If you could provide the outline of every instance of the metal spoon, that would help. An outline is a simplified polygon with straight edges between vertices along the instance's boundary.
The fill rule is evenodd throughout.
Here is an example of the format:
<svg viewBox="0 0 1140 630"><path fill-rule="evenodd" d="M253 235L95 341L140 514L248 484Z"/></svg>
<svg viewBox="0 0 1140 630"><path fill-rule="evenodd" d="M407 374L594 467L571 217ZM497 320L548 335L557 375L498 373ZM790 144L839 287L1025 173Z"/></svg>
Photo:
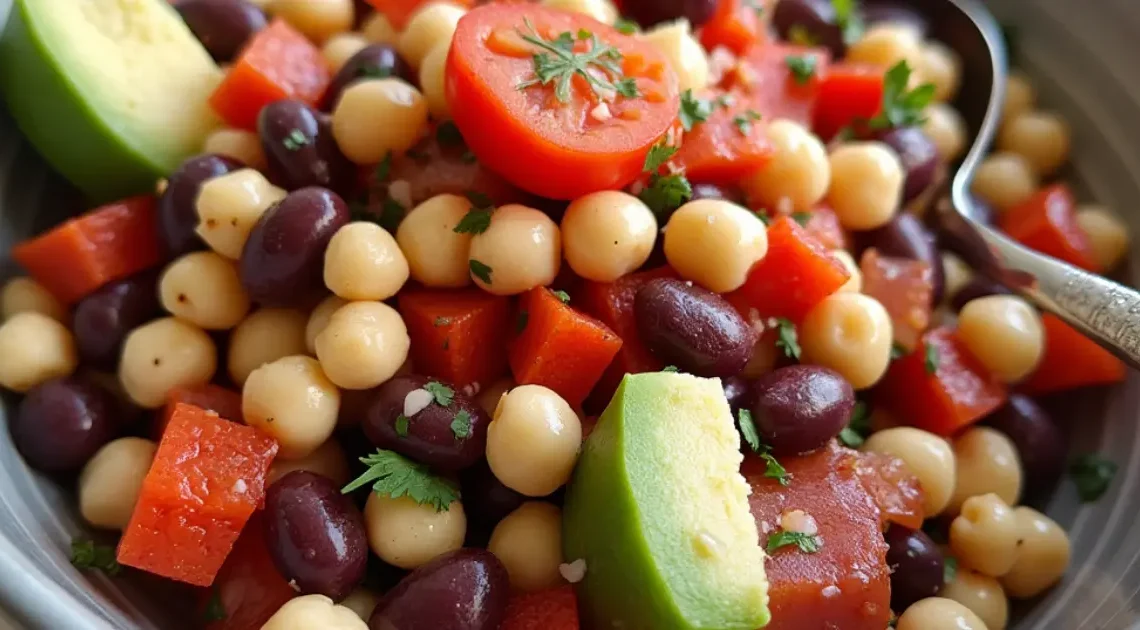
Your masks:
<svg viewBox="0 0 1140 630"><path fill-rule="evenodd" d="M1000 121L1008 67L1006 48L999 26L990 12L977 0L910 0L911 4L930 20L934 35L961 55L966 79L958 106L969 127L976 132L974 143L951 183L949 201L938 205L941 227L965 245L963 253L976 270L1002 283L1044 311L1057 315L1135 368L1140 369L1140 292L1024 247L978 220L979 213L969 193L976 169L989 149Z"/></svg>

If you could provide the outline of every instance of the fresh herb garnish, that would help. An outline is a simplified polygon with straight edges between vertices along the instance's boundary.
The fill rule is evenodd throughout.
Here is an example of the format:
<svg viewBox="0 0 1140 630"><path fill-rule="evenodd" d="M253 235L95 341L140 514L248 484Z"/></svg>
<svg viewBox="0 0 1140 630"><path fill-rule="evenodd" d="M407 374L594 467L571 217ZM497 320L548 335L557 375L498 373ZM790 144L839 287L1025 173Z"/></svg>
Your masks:
<svg viewBox="0 0 1140 630"><path fill-rule="evenodd" d="M669 365L662 369L662 372L669 373L679 373L679 369L677 366Z"/></svg>
<svg viewBox="0 0 1140 630"><path fill-rule="evenodd" d="M453 389L436 381L430 381L422 388L433 396L435 402L442 407L448 407L452 404L455 393Z"/></svg>
<svg viewBox="0 0 1140 630"><path fill-rule="evenodd" d="M771 217L769 216L766 209L755 210L754 213L765 226L769 226L772 221Z"/></svg>
<svg viewBox="0 0 1140 630"><path fill-rule="evenodd" d="M518 314L516 320L516 333L521 334L526 328L528 324L529 320L529 312L525 310L521 310Z"/></svg>
<svg viewBox="0 0 1140 630"><path fill-rule="evenodd" d="M776 347L782 349L786 357L798 360L801 358L801 348L798 342L798 334L794 323L787 319L783 318L777 318L777 334Z"/></svg>
<svg viewBox="0 0 1140 630"><path fill-rule="evenodd" d="M475 259L470 259L469 264L470 272L485 284L491 284L493 280L491 280L493 271L491 267Z"/></svg>
<svg viewBox="0 0 1140 630"><path fill-rule="evenodd" d="M906 356L908 353L907 349L897 342L892 344L891 349L890 356L891 360L895 360L900 358Z"/></svg>
<svg viewBox="0 0 1140 630"><path fill-rule="evenodd" d="M911 69L904 59L890 68L885 74L882 101L881 112L867 122L872 129L886 129L920 125L925 121L924 108L931 103L935 94L935 85L928 83L918 86L912 90L908 90Z"/></svg>
<svg viewBox="0 0 1140 630"><path fill-rule="evenodd" d="M650 173L648 185L639 193L639 198L656 214L660 216L678 207L692 197L692 188L690 183L683 174L678 173L662 176L658 172L663 165L677 152L677 148L661 143L652 147L646 157L643 169L645 173Z"/></svg>
<svg viewBox="0 0 1140 630"><path fill-rule="evenodd" d="M798 532L780 530L772 534L768 539L766 547L767 554L771 554L784 547L793 546L797 547L801 552L811 554L816 553L820 550L821 546L820 540L816 534L809 534Z"/></svg>
<svg viewBox="0 0 1140 630"><path fill-rule="evenodd" d="M1069 473L1077 487L1078 493L1082 502L1093 502L1100 498L1108 489L1118 469L1117 464L1097 454L1093 453L1079 456L1070 464Z"/></svg>
<svg viewBox="0 0 1140 630"><path fill-rule="evenodd" d="M627 35L631 35L639 32L640 28L639 24L635 21L621 16L614 24L614 28L620 32Z"/></svg>
<svg viewBox="0 0 1140 630"><path fill-rule="evenodd" d="M346 494L372 483L372 492L395 499L407 496L421 505L431 505L438 512L444 511L451 503L460 499L460 492L457 486L447 479L433 475L426 466L418 464L391 451L380 449L374 454L359 459L368 467L367 471L342 489L342 493Z"/></svg>
<svg viewBox="0 0 1140 630"><path fill-rule="evenodd" d="M310 140L301 130L294 128L286 135L281 144L289 151L296 151L310 143Z"/></svg>
<svg viewBox="0 0 1140 630"><path fill-rule="evenodd" d="M791 476L783 466L778 461L766 446L759 453L760 457L765 461L766 465L765 477L775 479L781 486L786 487L790 485Z"/></svg>
<svg viewBox="0 0 1140 630"><path fill-rule="evenodd" d="M207 622L222 621L227 618L227 614L220 596L220 590L216 586L211 589L211 594L207 602L202 614L203 621Z"/></svg>
<svg viewBox="0 0 1140 630"><path fill-rule="evenodd" d="M570 300L569 294L565 291L557 290L553 291L553 295L559 299L563 304L569 304Z"/></svg>
<svg viewBox="0 0 1140 630"><path fill-rule="evenodd" d="M382 203L380 216L374 221L391 233L394 234L407 213L406 208L394 199L388 198Z"/></svg>
<svg viewBox="0 0 1140 630"><path fill-rule="evenodd" d="M733 123L742 135L748 135L751 131L753 126L752 123L761 119L761 114L752 109L748 109L733 117Z"/></svg>
<svg viewBox="0 0 1140 630"><path fill-rule="evenodd" d="M554 84L554 94L559 101L565 103L570 101L572 80L576 75L583 79L599 99L611 98L616 94L631 98L639 96L635 80L624 76L619 62L623 57L618 49L601 42L595 34L583 29L578 31L578 41L589 41L588 50L580 53L574 52L575 40L569 32L564 32L553 40L545 40L528 20L524 20L529 33L518 32L522 39L544 51L533 55L535 77L518 84L517 89L522 90L532 86Z"/></svg>
<svg viewBox="0 0 1140 630"><path fill-rule="evenodd" d="M737 423L744 439L748 446L764 460L766 464L765 477L776 479L781 486L789 486L790 476L785 469L771 453L769 447L762 443L751 413L748 409L739 409L737 415Z"/></svg>
<svg viewBox="0 0 1140 630"><path fill-rule="evenodd" d="M459 233L482 234L490 227L492 214L494 209L493 206L485 206L473 205L455 227L452 232Z"/></svg>
<svg viewBox="0 0 1140 630"><path fill-rule="evenodd" d="M864 401L857 401L853 408L852 413L847 426L841 431L838 437L842 443L850 448L857 448L865 442L867 436L871 433L870 417L870 412L868 407Z"/></svg>
<svg viewBox="0 0 1140 630"><path fill-rule="evenodd" d="M791 72L796 83L800 85L806 85L814 76L817 64L817 59L811 55L789 55L785 57L785 63Z"/></svg>
<svg viewBox="0 0 1140 630"><path fill-rule="evenodd" d="M398 437L407 437L410 423L410 419L406 416L400 413L397 417L394 424L394 429Z"/></svg>
<svg viewBox="0 0 1140 630"><path fill-rule="evenodd" d="M810 221L813 215L809 212L793 212L790 216L790 218L797 222L801 227L806 227Z"/></svg>
<svg viewBox="0 0 1140 630"><path fill-rule="evenodd" d="M864 21L857 5L857 0L830 0L835 13L835 23L840 28L844 42L848 44L852 44L861 38L864 32Z"/></svg>
<svg viewBox="0 0 1140 630"><path fill-rule="evenodd" d="M71 544L71 554L70 558L71 564L80 569L87 570L101 570L109 576L116 576L121 572L122 566L117 562L115 547L106 545L99 545L91 540L74 540Z"/></svg>
<svg viewBox="0 0 1140 630"><path fill-rule="evenodd" d="M457 126L452 121L444 121L437 126L436 133L436 138L441 146L454 146L463 145L465 142L463 137Z"/></svg>
<svg viewBox="0 0 1140 630"><path fill-rule="evenodd" d="M937 373L940 362L940 355L938 347L932 344L926 344L925 349L925 355L924 362L925 370L928 374L933 375Z"/></svg>
<svg viewBox="0 0 1140 630"><path fill-rule="evenodd" d="M381 162L377 166L374 171L374 177L377 182L383 182L389 178L392 164L392 153L390 150Z"/></svg>
<svg viewBox="0 0 1140 630"><path fill-rule="evenodd" d="M389 66L377 65L369 65L365 66L358 66L355 71L355 76L361 78L386 78L391 76L393 68Z"/></svg>
<svg viewBox="0 0 1140 630"><path fill-rule="evenodd" d="M471 421L471 416L467 411L460 409L449 426L456 439L463 439L468 437L472 434Z"/></svg>
<svg viewBox="0 0 1140 630"><path fill-rule="evenodd" d="M707 121L713 112L714 102L698 98L694 96L692 90L688 89L681 95L680 111L679 118L682 124L683 129L687 132L692 130L697 123Z"/></svg>
<svg viewBox="0 0 1140 630"><path fill-rule="evenodd" d="M818 40L807 28L800 24L794 24L789 29L788 34L788 38L791 43L801 46L815 46L819 44Z"/></svg>
<svg viewBox="0 0 1140 630"><path fill-rule="evenodd" d="M434 321L434 326L437 327L448 325L451 323L451 318L444 316L437 316Z"/></svg>
<svg viewBox="0 0 1140 630"><path fill-rule="evenodd" d="M952 583L956 577L957 571L957 558L947 555L944 558L944 570L943 575L944 583Z"/></svg>
<svg viewBox="0 0 1140 630"><path fill-rule="evenodd" d="M758 452L763 448L759 435L754 423L751 412L747 409L739 409L737 416L737 422L744 440L753 451Z"/></svg>

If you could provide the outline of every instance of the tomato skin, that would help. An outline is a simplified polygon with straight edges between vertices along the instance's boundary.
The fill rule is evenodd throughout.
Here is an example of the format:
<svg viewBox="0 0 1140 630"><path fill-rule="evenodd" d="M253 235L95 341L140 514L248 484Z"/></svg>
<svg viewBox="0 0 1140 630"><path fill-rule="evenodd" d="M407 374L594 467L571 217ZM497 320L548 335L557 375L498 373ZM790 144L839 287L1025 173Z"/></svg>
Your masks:
<svg viewBox="0 0 1140 630"><path fill-rule="evenodd" d="M894 342L909 352L915 348L922 334L930 325L933 307L933 272L931 266L923 261L883 256L874 248L869 248L863 254L860 265L863 281L862 292L876 299L884 306L892 320Z"/></svg>
<svg viewBox="0 0 1140 630"><path fill-rule="evenodd" d="M1128 370L1124 363L1057 317L1051 314L1043 314L1042 319L1045 336L1045 351L1039 366L1031 376L1017 388L1021 391L1035 395L1050 394L1083 387L1118 383L1126 378Z"/></svg>
<svg viewBox="0 0 1140 630"><path fill-rule="evenodd" d="M884 86L884 70L879 66L850 63L840 63L830 67L821 80L813 116L813 128L822 140L831 140L843 127L874 117L881 109Z"/></svg>
<svg viewBox="0 0 1140 630"><path fill-rule="evenodd" d="M447 60L445 91L457 127L480 162L524 190L553 199L573 199L591 192L623 188L640 176L648 150L668 133L677 118L679 103L677 80L663 55L653 47L586 16L571 14L537 5L488 4L470 11L460 20ZM574 82L570 103L555 101L551 88L534 86L520 91L517 84L533 78L533 57L489 49L491 35L523 28L525 18L541 31L576 33L583 28L622 53L627 75L636 78L641 98L620 97L609 104L614 114L610 120L598 121L589 114L596 106L592 92Z"/></svg>
<svg viewBox="0 0 1140 630"><path fill-rule="evenodd" d="M1024 202L1010 209L1002 215L999 221L1000 228L1011 237L1026 246L1097 274L1102 272L1091 251L1091 245L1076 221L1075 208L1076 204L1073 194L1065 184L1055 184L1041 190Z"/></svg>
<svg viewBox="0 0 1140 630"><path fill-rule="evenodd" d="M727 75L724 81L726 86L749 95L755 108L767 122L785 118L809 127L823 82L822 77L828 76L831 59L830 52L824 48L772 43L753 47L740 57L738 70ZM788 57L809 57L815 60L814 73L803 83L797 81L788 64Z"/></svg>
<svg viewBox="0 0 1140 630"><path fill-rule="evenodd" d="M734 105L724 107L716 106L708 119L695 125L690 132L686 133L682 145L672 161L679 169L683 169L690 180L696 182L730 185L735 184L752 172L768 164L775 151L763 128L764 123L759 121L745 134L733 121L748 110L760 111L753 106L753 99L741 93L716 90L702 96L714 101L720 98L728 98Z"/></svg>

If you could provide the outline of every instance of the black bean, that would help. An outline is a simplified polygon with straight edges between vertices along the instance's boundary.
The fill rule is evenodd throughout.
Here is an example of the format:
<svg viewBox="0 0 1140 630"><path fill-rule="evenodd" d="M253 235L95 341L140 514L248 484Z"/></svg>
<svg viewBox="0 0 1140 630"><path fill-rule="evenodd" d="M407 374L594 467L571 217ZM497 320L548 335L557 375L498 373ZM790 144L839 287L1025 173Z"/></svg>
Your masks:
<svg viewBox="0 0 1140 630"><path fill-rule="evenodd" d="M16 448L31 467L42 472L57 473L79 471L98 450L115 436L119 428L116 419L117 404L112 395L99 386L77 377L68 377L48 381L32 389L21 402L16 413L10 420L9 427Z"/></svg>
<svg viewBox="0 0 1140 630"><path fill-rule="evenodd" d="M892 220L882 227L855 235L860 249L873 247L885 256L910 259L925 262L930 266L932 272L933 292L933 303L939 303L944 289L945 272L936 237L916 216L908 212L899 212Z"/></svg>
<svg viewBox="0 0 1140 630"><path fill-rule="evenodd" d="M1022 394L1011 394L1007 404L986 420L987 424L1009 437L1017 449L1022 468L1028 496L1040 497L1053 490L1064 473L1067 453L1065 436L1053 418L1034 400Z"/></svg>
<svg viewBox="0 0 1140 630"><path fill-rule="evenodd" d="M375 78L396 77L414 85L418 82L417 76L408 63L403 60L393 46L386 44L373 44L364 48L348 59L333 78L325 94L324 101L324 108L330 110L334 108L342 93L348 85L360 79Z"/></svg>
<svg viewBox="0 0 1140 630"><path fill-rule="evenodd" d="M887 560L888 566L891 571L891 605L893 610L903 610L919 600L937 595L944 582L944 556L937 546L922 530L911 530L898 525L892 525L884 535L888 545Z"/></svg>
<svg viewBox="0 0 1140 630"><path fill-rule="evenodd" d="M266 15L259 8L247 0L180 0L175 7L190 29L216 62L227 63L233 60L251 37L267 25Z"/></svg>
<svg viewBox="0 0 1140 630"><path fill-rule="evenodd" d="M733 416L736 417L738 410L742 407L747 404L747 397L750 392L749 382L739 376L721 378L726 399L730 406Z"/></svg>
<svg viewBox="0 0 1140 630"><path fill-rule="evenodd" d="M266 157L271 181L289 191L311 186L325 187L347 197L356 188L357 168L341 153L332 134L329 118L299 100L287 99L274 102L264 107L258 117L258 132Z"/></svg>
<svg viewBox="0 0 1140 630"><path fill-rule="evenodd" d="M335 193L323 188L311 187L294 191L266 211L254 226L243 249L239 264L239 273L243 286L253 301L266 305L292 305L305 303L324 291L323 262L328 243L337 230L349 221L349 212L343 199Z"/></svg>
<svg viewBox="0 0 1140 630"><path fill-rule="evenodd" d="M303 594L322 594L337 602L347 596L365 577L369 548L363 515L347 496L329 479L313 472L297 470L285 475L268 488L265 501L265 532L267 546L280 573Z"/></svg>
<svg viewBox="0 0 1140 630"><path fill-rule="evenodd" d="M694 28L701 26L713 16L717 7L717 0L627 0L623 5L623 9L628 16L644 28L649 28L660 23L686 18Z"/></svg>
<svg viewBox="0 0 1140 630"><path fill-rule="evenodd" d="M650 281L640 288L635 296L634 309L639 334L652 353L666 363L694 375L709 377L728 377L738 374L747 363L757 339L757 333L724 298L712 292L679 280L663 278Z"/></svg>
<svg viewBox="0 0 1140 630"><path fill-rule="evenodd" d="M196 205L196 201L202 185L208 180L242 168L241 164L235 160L221 155L206 154L190 158L181 164L168 178L166 188L159 197L157 205L158 240L166 257L171 259L192 251L203 249L204 245L195 231L199 221Z"/></svg>
<svg viewBox="0 0 1140 630"><path fill-rule="evenodd" d="M904 204L918 197L933 184L940 165L940 158L934 144L919 127L899 127L877 134L877 139L891 147L899 157L904 168L905 180L903 198Z"/></svg>
<svg viewBox="0 0 1140 630"><path fill-rule="evenodd" d="M438 470L453 472L469 467L483 457L490 418L479 405L462 393L439 381L420 376L396 376L380 386L371 400L362 428L372 443L377 447L395 451ZM413 391L424 398L431 393L430 389L439 392L444 396L432 396L431 402L411 416L405 416L405 400Z"/></svg>
<svg viewBox="0 0 1140 630"><path fill-rule="evenodd" d="M776 455L793 455L809 452L825 445L847 425L855 405L854 388L839 373L819 366L796 365L777 369L753 383L749 405L753 420L763 442L770 445Z"/></svg>
<svg viewBox="0 0 1140 630"><path fill-rule="evenodd" d="M159 316L162 310L157 296L158 271L149 271L138 275L106 285L79 302L75 309L73 319L73 329L79 354L83 362L98 367L113 370L118 362L123 341L132 330Z"/></svg>
<svg viewBox="0 0 1140 630"><path fill-rule="evenodd" d="M830 0L780 0L773 11L772 23L781 39L798 44L807 44L827 47L835 57L842 57L847 50L843 31L837 23L835 8Z"/></svg>
<svg viewBox="0 0 1140 630"><path fill-rule="evenodd" d="M995 295L1007 295L1012 293L1002 285L981 275L977 275L970 282L951 297L951 306L955 311L959 311L969 302L975 299Z"/></svg>
<svg viewBox="0 0 1140 630"><path fill-rule="evenodd" d="M488 465L483 461L469 468L462 477L462 493L464 509L469 522L469 530L473 528L484 530L489 535L492 528L507 515L519 507L526 500L523 495L505 486L493 473Z"/></svg>
<svg viewBox="0 0 1140 630"><path fill-rule="evenodd" d="M502 564L491 552L481 549L459 549L439 557L419 567L388 592L373 613L369 621L369 629L374 630L495 630L501 626L510 594L509 575Z"/></svg>

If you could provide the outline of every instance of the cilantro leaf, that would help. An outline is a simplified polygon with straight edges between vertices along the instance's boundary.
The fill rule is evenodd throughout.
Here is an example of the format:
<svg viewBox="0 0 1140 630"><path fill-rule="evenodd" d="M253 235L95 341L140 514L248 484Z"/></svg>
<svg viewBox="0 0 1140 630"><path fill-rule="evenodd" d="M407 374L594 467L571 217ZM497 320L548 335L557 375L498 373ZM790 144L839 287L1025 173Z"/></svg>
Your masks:
<svg viewBox="0 0 1140 630"><path fill-rule="evenodd" d="M471 273L485 284L491 285L492 281L492 275L493 271L491 267L475 259L469 259L469 268Z"/></svg>
<svg viewBox="0 0 1140 630"><path fill-rule="evenodd" d="M748 135L751 131L753 122L761 119L761 115L754 110L749 109L733 117L733 123L742 135Z"/></svg>
<svg viewBox="0 0 1140 630"><path fill-rule="evenodd" d="M784 350L785 356L796 360L800 359L802 351L798 341L798 334L795 325L790 320L783 318L777 318L777 334L776 347Z"/></svg>
<svg viewBox="0 0 1140 630"><path fill-rule="evenodd" d="M1100 498L1108 489L1118 469L1117 464L1095 453L1080 456L1074 460L1069 469L1069 473L1076 484L1079 496L1083 502L1093 502Z"/></svg>
<svg viewBox="0 0 1140 630"><path fill-rule="evenodd" d="M925 353L924 362L925 370L928 374L933 375L937 373L940 361L940 355L938 347L932 344L927 344L925 347Z"/></svg>
<svg viewBox="0 0 1140 630"><path fill-rule="evenodd" d="M785 487L789 486L791 476L787 471L771 453L766 447L764 450L759 453L761 457L766 463L766 470L764 476L770 478L775 479L781 486Z"/></svg>
<svg viewBox="0 0 1140 630"><path fill-rule="evenodd" d="M892 344L890 356L892 360L898 359L907 355L908 353L907 349L897 342Z"/></svg>
<svg viewBox="0 0 1140 630"><path fill-rule="evenodd" d="M449 407L453 401L455 393L453 389L436 381L430 381L424 385L423 389L430 393L433 397L435 402L442 407Z"/></svg>
<svg viewBox="0 0 1140 630"><path fill-rule="evenodd" d="M651 147L646 157L643 170L651 175L647 186L640 192L639 197L654 213L660 216L678 207L692 197L692 186L683 174L678 173L662 176L658 174L659 169L677 152L677 147L666 146L663 142Z"/></svg>
<svg viewBox="0 0 1140 630"><path fill-rule="evenodd" d="M763 448L760 438L752 417L751 411L742 408L738 410L737 420L740 431L745 441L752 450L758 452Z"/></svg>
<svg viewBox="0 0 1140 630"><path fill-rule="evenodd" d="M399 225L406 215L407 211L405 207L394 199L389 198L384 200L379 217L374 221L394 235Z"/></svg>
<svg viewBox="0 0 1140 630"><path fill-rule="evenodd" d="M621 17L614 24L614 28L620 32L627 35L631 35L639 32L640 28L639 24L635 21L627 18Z"/></svg>
<svg viewBox="0 0 1140 630"><path fill-rule="evenodd" d="M206 622L223 621L228 617L220 595L220 591L217 587L211 588L211 594L202 613L202 619Z"/></svg>
<svg viewBox="0 0 1140 630"><path fill-rule="evenodd" d="M683 129L687 132L692 130L697 123L707 121L713 111L714 102L698 98L694 96L692 90L688 89L681 95L680 112L679 118L682 124Z"/></svg>
<svg viewBox="0 0 1140 630"><path fill-rule="evenodd" d="M847 426L842 430L838 437L841 442L850 448L857 448L863 444L866 438L871 432L869 409L864 401L857 401L853 409Z"/></svg>
<svg viewBox="0 0 1140 630"><path fill-rule="evenodd" d="M809 212L793 212L790 216L793 220L797 222L801 227L806 227L810 221L813 215Z"/></svg>
<svg viewBox="0 0 1140 630"><path fill-rule="evenodd" d="M310 144L311 140L299 129L293 128L282 141L283 146L290 151L297 151L302 147Z"/></svg>
<svg viewBox="0 0 1140 630"><path fill-rule="evenodd" d="M784 547L793 546L797 547L801 552L810 554L817 553L821 547L821 543L817 535L790 531L780 530L769 536L766 547L767 553L771 554Z"/></svg>
<svg viewBox="0 0 1140 630"><path fill-rule="evenodd" d="M761 209L753 212L760 220L765 226L769 226L772 222L772 218L768 214L766 209Z"/></svg>
<svg viewBox="0 0 1140 630"><path fill-rule="evenodd" d="M471 419L470 414L465 410L460 409L449 426L456 439L463 439L468 437L472 434Z"/></svg>
<svg viewBox="0 0 1140 630"><path fill-rule="evenodd" d="M672 365L668 365L662 369L662 372L669 373L679 373L679 368L676 368L678 367Z"/></svg>
<svg viewBox="0 0 1140 630"><path fill-rule="evenodd" d="M811 55L789 55L785 57L785 62L792 74L795 81L798 85L805 85L811 80L815 73L817 64L817 59Z"/></svg>
<svg viewBox="0 0 1140 630"><path fill-rule="evenodd" d="M675 147L667 145L663 142L652 146L646 156L643 168L643 172L654 174L671 158L677 153L678 149Z"/></svg>
<svg viewBox="0 0 1140 630"><path fill-rule="evenodd" d="M546 40L535 29L528 19L524 21L529 32L519 32L522 39L543 51L533 55L534 77L518 84L517 89L522 90L535 85L553 85L555 97L561 102L566 103L571 99L573 77L577 76L584 80L599 99L605 99L615 93L631 98L638 96L636 84L632 78L625 78L620 63L622 55L618 49L602 42L597 35L581 29L578 34L580 40L589 42L588 50L580 53L574 52L574 38L569 32L564 32L553 40Z"/></svg>
<svg viewBox="0 0 1140 630"><path fill-rule="evenodd" d="M383 182L389 178L392 164L392 153L390 150L381 162L377 166L374 171L374 177L377 182Z"/></svg>
<svg viewBox="0 0 1140 630"><path fill-rule="evenodd" d="M944 583L950 583L954 581L957 573L957 558L947 555L944 558L944 568L943 577Z"/></svg>
<svg viewBox="0 0 1140 630"><path fill-rule="evenodd" d="M926 83L908 91L911 69L906 61L902 59L885 73L881 112L867 123L873 129L888 129L922 124L925 120L924 108L932 102L935 92L934 84Z"/></svg>
<svg viewBox="0 0 1140 630"><path fill-rule="evenodd" d="M76 568L84 570L101 570L109 576L116 576L121 572L122 566L117 562L115 548L107 545L99 545L91 540L73 540L71 544L71 552L70 561Z"/></svg>
<svg viewBox="0 0 1140 630"><path fill-rule="evenodd" d="M452 231L456 233L482 234L490 227L491 221L492 209L488 208L481 208L471 207L467 213L458 223Z"/></svg>
<svg viewBox="0 0 1140 630"><path fill-rule="evenodd" d="M407 496L422 505L431 505L438 512L445 511L451 503L460 499L460 492L457 486L449 480L433 475L426 466L418 464L391 451L379 449L373 454L359 459L368 467L367 471L342 489L342 493L346 494L372 483L372 492L395 499Z"/></svg>
<svg viewBox="0 0 1140 630"><path fill-rule="evenodd" d="M410 419L406 416L402 414L399 414L396 419L394 425L394 429L398 437L407 437L410 423Z"/></svg>
<svg viewBox="0 0 1140 630"><path fill-rule="evenodd" d="M440 123L436 130L436 139L441 146L457 146L465 144L464 138L453 121L445 121Z"/></svg>
<svg viewBox="0 0 1140 630"><path fill-rule="evenodd" d="M863 17L857 5L857 0L830 0L835 13L835 23L840 28L844 42L849 45L862 38L865 28Z"/></svg>
<svg viewBox="0 0 1140 630"><path fill-rule="evenodd" d="M569 304L571 298L567 292L562 290L558 290L552 292L554 296L558 298L563 304Z"/></svg>

